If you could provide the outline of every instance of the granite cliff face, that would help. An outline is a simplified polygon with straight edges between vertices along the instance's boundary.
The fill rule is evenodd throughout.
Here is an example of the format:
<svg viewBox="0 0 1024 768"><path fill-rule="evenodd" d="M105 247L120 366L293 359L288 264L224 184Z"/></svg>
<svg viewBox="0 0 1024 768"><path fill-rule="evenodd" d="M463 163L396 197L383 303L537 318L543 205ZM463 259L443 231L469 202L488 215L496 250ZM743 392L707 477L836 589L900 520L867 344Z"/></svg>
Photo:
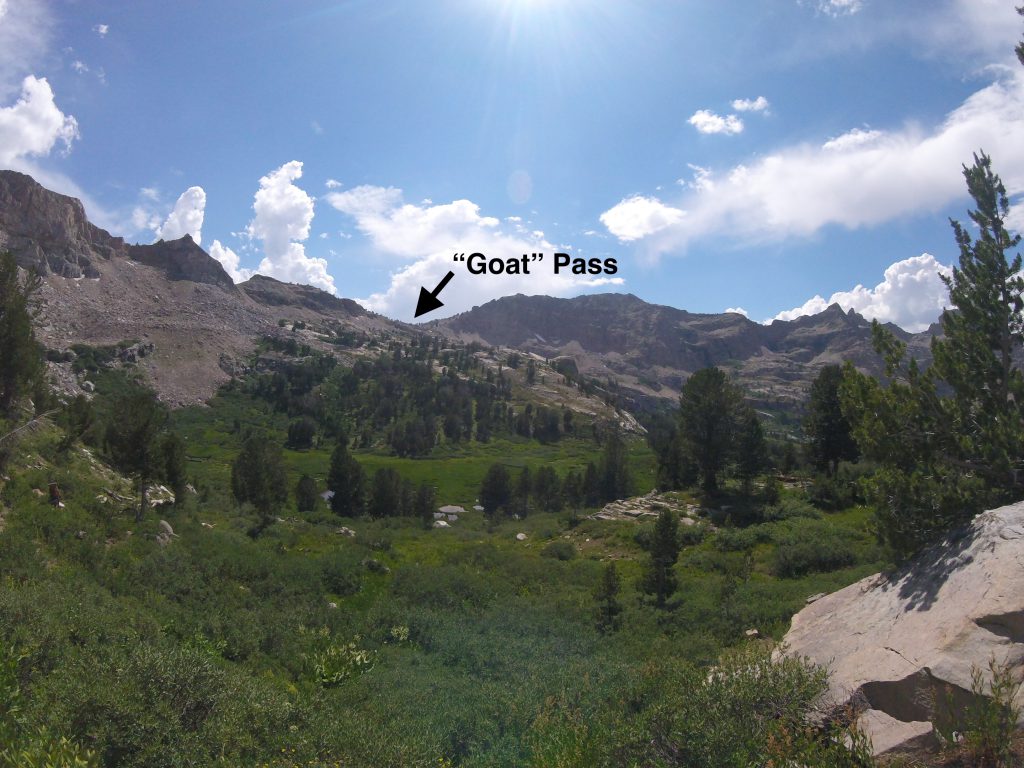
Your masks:
<svg viewBox="0 0 1024 768"><path fill-rule="evenodd" d="M438 331L491 344L525 349L549 357L571 357L582 374L601 379L612 378L640 398L675 399L684 380L697 370L713 365L727 369L757 398L768 404L792 405L804 399L806 389L822 366L849 360L862 369L880 376L883 367L871 344L871 322L834 304L822 313L788 322L777 321L765 326L736 313L700 314L647 303L629 294L599 294L568 299L519 295L495 300L470 311L432 324ZM919 360L928 362L930 334L910 334L889 326Z"/></svg>
<svg viewBox="0 0 1024 768"><path fill-rule="evenodd" d="M3 169L0 173L0 249L12 252L20 266L27 268L34 267L41 275L54 274L65 278L99 277L99 265L115 257L126 257L128 248L123 239L111 235L88 222L81 201L45 189L28 175Z"/></svg>

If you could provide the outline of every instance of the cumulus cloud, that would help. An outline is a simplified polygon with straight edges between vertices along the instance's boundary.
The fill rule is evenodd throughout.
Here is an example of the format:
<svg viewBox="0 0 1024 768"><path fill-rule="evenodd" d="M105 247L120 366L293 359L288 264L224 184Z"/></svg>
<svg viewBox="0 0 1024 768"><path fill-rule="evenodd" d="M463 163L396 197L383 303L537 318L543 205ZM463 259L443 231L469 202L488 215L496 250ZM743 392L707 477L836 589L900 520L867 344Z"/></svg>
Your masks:
<svg viewBox="0 0 1024 768"><path fill-rule="evenodd" d="M836 292L827 300L817 294L799 307L778 313L774 319L791 320L807 315L817 314L832 304L839 304L844 310L852 309L869 319L876 319L882 322L892 322L908 331L921 332L938 320L943 309L948 306L948 290L939 275L951 276L951 268L940 263L928 253L894 263L886 269L882 282L870 289L858 284L853 290Z"/></svg>
<svg viewBox="0 0 1024 768"><path fill-rule="evenodd" d="M966 195L960 167L981 147L989 154L1012 196L1024 189L1024 74L1015 74L977 91L930 131L913 124L891 131L857 129L819 145L803 144L786 147L704 179L700 186L685 188L681 199L663 202L649 197L624 200L600 217L607 228L624 242L644 238L645 251L652 259L663 253L682 252L692 243L708 237L726 237L749 243L812 235L830 224L852 229L877 225L897 218L937 211ZM623 227L615 225L638 199L669 215L654 226Z"/></svg>
<svg viewBox="0 0 1024 768"><path fill-rule="evenodd" d="M655 198L636 195L623 200L600 216L601 221L611 233L624 242L634 241L663 230L681 221L685 214L680 210L666 205Z"/></svg>
<svg viewBox="0 0 1024 768"><path fill-rule="evenodd" d="M732 102L732 108L739 112L763 112L767 111L770 105L768 100L763 96L759 96L754 100L746 99L737 99Z"/></svg>
<svg viewBox="0 0 1024 768"><path fill-rule="evenodd" d="M747 310L741 307L731 307L724 310L725 313L732 313L739 314L745 317L749 317L749 314Z"/></svg>
<svg viewBox="0 0 1024 768"><path fill-rule="evenodd" d="M92 27L92 29L95 33L101 37L105 37L109 31L109 25L105 24L97 24Z"/></svg>
<svg viewBox="0 0 1024 768"><path fill-rule="evenodd" d="M240 256L229 247L223 245L220 241L215 239L210 247L209 254L221 264L235 283L243 282L249 279L254 274L253 270L240 267Z"/></svg>
<svg viewBox="0 0 1024 768"><path fill-rule="evenodd" d="M202 187L194 186L189 188L179 196L171 212L162 225L157 228L156 233L158 238L166 240L173 240L189 234L196 244L201 244L201 230L204 218L206 199L206 194Z"/></svg>
<svg viewBox="0 0 1024 768"><path fill-rule="evenodd" d="M586 289L623 284L619 276L575 276L568 274L554 275L553 252L568 250L549 242L541 231L526 229L519 220L507 221L505 228L497 218L483 215L477 205L466 199L443 204L424 202L417 205L404 202L401 190L389 187L362 186L328 195L329 203L354 219L356 229L364 235L378 252L404 262L392 275L387 289L360 301L371 310L411 320L421 286L431 290L450 269L457 274L441 295L445 308L431 315L431 319L467 309L484 301L517 292L554 295L574 295ZM530 275L472 275L466 269L466 264L453 261L453 253L484 253L488 258L517 259L526 253L545 253L544 262L530 264Z"/></svg>
<svg viewBox="0 0 1024 768"><path fill-rule="evenodd" d="M65 150L70 150L71 143L79 136L77 123L74 117L66 115L57 107L52 89L46 79L28 76L23 80L20 98L11 106L0 108L0 162L8 166L14 161L22 158L47 156L56 145L62 145Z"/></svg>
<svg viewBox="0 0 1024 768"><path fill-rule="evenodd" d="M744 128L743 121L736 115L721 116L709 110L704 109L696 111L689 119L688 123L695 127L697 131L703 134L716 134L733 135L742 132Z"/></svg>
<svg viewBox="0 0 1024 768"><path fill-rule="evenodd" d="M333 277L328 273L326 260L307 256L302 242L308 238L314 214L314 200L293 182L302 177L302 162L291 161L261 178L259 190L255 194L253 207L255 214L246 231L250 238L262 240L265 255L256 271L283 281L311 285L332 293L337 293Z"/></svg>

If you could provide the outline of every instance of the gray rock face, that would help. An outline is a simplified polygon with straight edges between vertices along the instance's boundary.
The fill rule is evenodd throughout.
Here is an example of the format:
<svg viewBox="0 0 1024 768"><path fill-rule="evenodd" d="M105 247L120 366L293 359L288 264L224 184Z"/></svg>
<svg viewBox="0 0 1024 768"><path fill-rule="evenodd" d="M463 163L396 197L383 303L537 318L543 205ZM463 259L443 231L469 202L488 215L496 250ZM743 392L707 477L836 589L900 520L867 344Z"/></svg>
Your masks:
<svg viewBox="0 0 1024 768"><path fill-rule="evenodd" d="M176 281L183 280L220 286L231 291L235 290L234 282L221 265L194 242L189 234L185 234L181 239L170 241L161 241L148 245L133 245L128 247L128 256L138 262L162 270L170 280Z"/></svg>
<svg viewBox="0 0 1024 768"><path fill-rule="evenodd" d="M47 190L27 175L3 169L0 173L0 250L11 250L20 266L35 269L42 274L55 274L66 278L99 277L97 265L116 256L126 256L128 248L121 238L115 237L88 222L79 200Z"/></svg>
<svg viewBox="0 0 1024 768"><path fill-rule="evenodd" d="M763 325L738 314L698 314L666 306L653 305L629 294L595 294L568 299L520 295L504 297L436 323L437 329L470 340L529 350L556 362L556 370L615 380L639 406L652 399L675 399L683 382L695 371L714 365L727 367L745 387L754 403L802 402L812 380L823 366L847 361L872 374L882 373L882 361L872 347L870 322L858 314L833 305L817 315ZM920 362L930 361L930 333L910 334L892 325L888 326Z"/></svg>
<svg viewBox="0 0 1024 768"><path fill-rule="evenodd" d="M852 702L868 709L864 722L878 754L928 737L937 718L943 717L947 695L958 707L972 701L972 668L987 670L990 659L1008 664L1018 677L1024 670L1024 502L980 514L974 521L897 572L872 576L813 602L797 614L784 641L786 652L806 657L831 669L830 695L836 705ZM1024 703L1024 690L1018 692L1018 703Z"/></svg>

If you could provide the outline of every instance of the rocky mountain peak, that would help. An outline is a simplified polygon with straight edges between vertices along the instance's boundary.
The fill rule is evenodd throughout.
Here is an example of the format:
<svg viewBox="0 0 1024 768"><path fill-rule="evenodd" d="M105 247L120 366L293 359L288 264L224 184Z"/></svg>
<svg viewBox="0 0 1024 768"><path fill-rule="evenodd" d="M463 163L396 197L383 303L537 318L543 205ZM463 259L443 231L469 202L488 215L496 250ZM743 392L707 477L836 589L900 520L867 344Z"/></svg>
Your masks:
<svg viewBox="0 0 1024 768"><path fill-rule="evenodd" d="M219 262L197 245L188 233L176 240L166 241L162 240L149 245L134 245L128 247L128 256L135 261L160 269L172 280L181 280L218 285L231 290L235 290L234 282Z"/></svg>
<svg viewBox="0 0 1024 768"><path fill-rule="evenodd" d="M100 264L114 257L127 255L127 246L122 238L115 237L90 223L79 200L46 189L28 175L9 170L0 170L0 249L12 252L20 266L35 269L42 274L55 274L67 278L98 277Z"/></svg>

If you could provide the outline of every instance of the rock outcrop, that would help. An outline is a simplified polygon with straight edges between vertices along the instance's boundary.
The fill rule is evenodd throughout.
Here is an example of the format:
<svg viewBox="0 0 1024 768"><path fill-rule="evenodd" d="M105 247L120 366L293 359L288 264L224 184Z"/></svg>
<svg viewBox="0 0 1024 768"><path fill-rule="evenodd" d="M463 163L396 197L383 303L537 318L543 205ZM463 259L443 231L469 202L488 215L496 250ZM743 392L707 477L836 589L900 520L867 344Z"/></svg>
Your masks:
<svg viewBox="0 0 1024 768"><path fill-rule="evenodd" d="M41 275L52 274L67 278L98 277L100 273L98 265L117 256L124 257L129 249L122 238L115 237L88 222L81 201L45 189L28 175L8 170L0 170L0 250L12 252L19 265L25 268L35 268Z"/></svg>
<svg viewBox="0 0 1024 768"><path fill-rule="evenodd" d="M161 240L153 244L129 246L128 256L137 262L151 266L163 271L168 279L174 281L183 280L198 283L218 285L232 292L237 290L233 281L219 262L208 254L187 234L179 239L170 241Z"/></svg>
<svg viewBox="0 0 1024 768"><path fill-rule="evenodd" d="M839 707L849 703L865 709L864 724L878 754L931 739L932 724L947 717L950 696L956 710L972 700L972 669L987 670L990 660L1007 665L1018 677L1024 670L1024 502L981 514L941 544L928 549L903 568L891 574L877 574L817 600L797 614L784 641L785 652L806 657L830 668L830 700ZM1024 690L1020 690L1017 703L1024 704Z"/></svg>

